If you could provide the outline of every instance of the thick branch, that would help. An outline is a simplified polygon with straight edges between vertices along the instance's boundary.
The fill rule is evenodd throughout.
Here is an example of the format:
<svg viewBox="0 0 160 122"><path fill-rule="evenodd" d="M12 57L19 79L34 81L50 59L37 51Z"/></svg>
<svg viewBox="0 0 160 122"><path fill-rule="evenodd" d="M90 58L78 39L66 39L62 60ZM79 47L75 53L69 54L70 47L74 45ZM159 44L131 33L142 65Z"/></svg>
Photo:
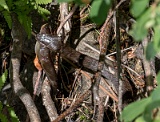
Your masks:
<svg viewBox="0 0 160 122"><path fill-rule="evenodd" d="M40 117L36 107L32 99L32 98L28 92L23 86L21 82L19 77L21 57L22 49L22 41L24 41L26 37L25 31L24 30L18 20L17 15L13 13L12 16L12 31L13 45L13 49L11 55L11 60L10 73L10 77L13 89L15 93L21 100L25 106L30 118L30 121L33 122L41 122Z"/></svg>

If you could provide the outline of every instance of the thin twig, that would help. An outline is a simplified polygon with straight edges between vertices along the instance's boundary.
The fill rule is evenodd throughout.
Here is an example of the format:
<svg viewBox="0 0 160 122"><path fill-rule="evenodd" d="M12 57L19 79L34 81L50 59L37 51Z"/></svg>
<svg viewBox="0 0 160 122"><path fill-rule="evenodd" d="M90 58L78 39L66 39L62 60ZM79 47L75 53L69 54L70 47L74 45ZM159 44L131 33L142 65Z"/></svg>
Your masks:
<svg viewBox="0 0 160 122"><path fill-rule="evenodd" d="M118 9L121 4L127 0L121 0L116 6L114 10L112 12L111 10L110 16L109 14L104 24L106 27L106 25L113 16L113 15L116 10L117 9ZM103 31L103 28L102 29Z"/></svg>
<svg viewBox="0 0 160 122"><path fill-rule="evenodd" d="M98 53L99 55L100 52L96 49L94 48L90 45L85 42L84 41L84 45L89 48ZM121 49L121 53L125 52L129 50L132 50L133 48L133 46L126 48L122 50ZM118 52L113 52L111 53L106 55L106 57L108 57L116 54Z"/></svg>
<svg viewBox="0 0 160 122"><path fill-rule="evenodd" d="M74 110L79 106L80 106L81 103L91 95L91 90L90 89L88 90L77 99L79 100L76 100L74 104L71 106L56 119L57 120L51 121L54 122L60 122L62 120Z"/></svg>
<svg viewBox="0 0 160 122"><path fill-rule="evenodd" d="M114 20L115 24L115 28L116 40L116 48L117 54L116 52L117 67L117 76L119 85L118 98L118 107L120 114L122 110L122 98L123 94L122 87L123 83L121 79L121 71L122 73L121 66L121 51L120 47L121 49L120 44L120 37L119 22L119 14L118 7L114 13L114 17L115 21Z"/></svg>
<svg viewBox="0 0 160 122"><path fill-rule="evenodd" d="M57 35L59 35L60 31L64 25L67 21L69 19L70 19L78 7L77 3L75 6L74 4L74 6L68 15L61 23L57 30Z"/></svg>
<svg viewBox="0 0 160 122"><path fill-rule="evenodd" d="M107 89L105 88L101 85L99 85L99 88L110 97L115 101L118 102L118 99L116 95L114 95L116 94L112 92L112 95L109 91L105 90ZM81 70L81 72L84 76L85 75L86 78L90 80L91 80L91 78L85 71ZM104 80L103 78L101 79ZM111 89L110 91L112 91ZM106 81L104 81L104 82L105 82ZM110 89L110 88L109 87L109 89Z"/></svg>
<svg viewBox="0 0 160 122"><path fill-rule="evenodd" d="M150 61L147 60L145 56L143 56L142 63L143 61L143 65L145 76L146 91L148 92L148 96L150 94L153 89L153 74L152 74ZM144 49L146 48L148 44L150 39L149 36L145 38L142 42L143 49L143 53L144 53Z"/></svg>
<svg viewBox="0 0 160 122"><path fill-rule="evenodd" d="M129 67L123 64L121 64L121 65L132 72L139 77L141 77L136 71ZM88 44L86 43L83 44L88 47L97 53L100 54L100 51L95 48L94 48ZM116 63L116 61L110 58L108 55L112 55L117 53L118 52L113 52L113 53L106 55L105 58L110 61ZM123 50L120 51L123 52L131 49L134 47L131 47L127 48ZM143 79L142 78L142 80L143 80Z"/></svg>

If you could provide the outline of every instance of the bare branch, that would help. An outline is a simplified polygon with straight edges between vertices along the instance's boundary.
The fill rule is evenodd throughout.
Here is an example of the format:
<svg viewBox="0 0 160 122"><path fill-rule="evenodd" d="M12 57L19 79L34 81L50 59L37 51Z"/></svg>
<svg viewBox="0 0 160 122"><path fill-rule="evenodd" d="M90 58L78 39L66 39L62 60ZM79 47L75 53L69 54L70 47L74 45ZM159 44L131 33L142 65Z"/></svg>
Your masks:
<svg viewBox="0 0 160 122"><path fill-rule="evenodd" d="M67 21L69 19L70 19L76 10L78 6L79 5L75 5L72 9L68 15L61 23L57 30L57 35L59 35L60 31L64 25Z"/></svg>
<svg viewBox="0 0 160 122"><path fill-rule="evenodd" d="M42 93L43 104L45 107L47 112L50 119L50 121L51 121L55 120L58 116L57 110L53 101L52 100L51 95L50 97L50 92L51 88L48 82L48 81L47 77L46 77L43 83L42 89L41 93Z"/></svg>
<svg viewBox="0 0 160 122"><path fill-rule="evenodd" d="M26 37L24 30L18 20L17 15L13 13L12 16L12 31L13 45L13 49L11 55L11 59L10 74L10 78L12 85L12 87L15 93L21 100L25 106L30 118L30 121L35 122L40 122L41 120L37 109L32 99L32 98L26 89L27 88L24 88L20 80L19 75L21 58L22 50L22 41L24 41Z"/></svg>

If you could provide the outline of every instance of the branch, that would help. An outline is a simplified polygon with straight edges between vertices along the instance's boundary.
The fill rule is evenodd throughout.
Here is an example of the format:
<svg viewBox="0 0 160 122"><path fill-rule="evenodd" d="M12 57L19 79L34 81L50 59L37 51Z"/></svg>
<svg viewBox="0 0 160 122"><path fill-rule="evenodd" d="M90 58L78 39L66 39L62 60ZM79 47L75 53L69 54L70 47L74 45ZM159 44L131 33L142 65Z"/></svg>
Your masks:
<svg viewBox="0 0 160 122"><path fill-rule="evenodd" d="M48 81L47 77L46 77L43 83L42 89L41 93L42 93L43 104L45 107L47 112L50 119L50 121L51 121L55 120L58 116L57 110L53 101L52 100L50 93L51 88L48 82Z"/></svg>
<svg viewBox="0 0 160 122"><path fill-rule="evenodd" d="M120 77L121 71L121 51L120 47L121 49L120 44L120 37L119 22L119 14L118 7L114 13L114 17L115 21L114 20L115 24L114 22L115 28L116 42L116 48L117 54L116 52L117 66L117 76L119 85L118 98L119 99L118 102L118 107L120 114L122 110L122 103L123 89L122 90L123 83L121 79L121 75Z"/></svg>
<svg viewBox="0 0 160 122"><path fill-rule="evenodd" d="M52 121L53 122L58 122L62 120L74 110L79 106L80 106L81 103L87 98L91 95L91 90L90 89L88 90L77 99L79 100L76 100L74 104L71 106L69 107L71 108L69 108L59 116L56 120Z"/></svg>
<svg viewBox="0 0 160 122"><path fill-rule="evenodd" d="M59 35L60 31L67 21L69 19L70 19L76 10L78 6L79 5L75 5L72 9L68 15L67 17L66 15L66 17L61 23L57 30L57 35Z"/></svg>
<svg viewBox="0 0 160 122"><path fill-rule="evenodd" d="M24 41L26 37L25 31L24 30L18 20L17 15L13 13L11 16L12 16L12 32L11 32L13 40L13 49L11 55L10 75L10 79L12 84L12 87L15 93L21 100L25 106L29 115L30 119L31 122L39 122L41 121L40 118L38 111L32 99L32 98L26 89L27 88L24 88L20 80L19 74L20 70L20 66L22 50L22 41Z"/></svg>

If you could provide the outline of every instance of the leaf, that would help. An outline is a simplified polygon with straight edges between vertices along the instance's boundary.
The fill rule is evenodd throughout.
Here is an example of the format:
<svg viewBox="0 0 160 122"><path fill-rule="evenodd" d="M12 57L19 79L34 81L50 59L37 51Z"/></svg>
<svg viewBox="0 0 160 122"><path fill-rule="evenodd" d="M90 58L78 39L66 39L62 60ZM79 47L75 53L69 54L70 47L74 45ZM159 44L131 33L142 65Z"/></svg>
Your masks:
<svg viewBox="0 0 160 122"><path fill-rule="evenodd" d="M144 119L148 121L152 121L153 120L152 117L153 109L160 107L160 94L159 96L160 92L160 87L159 86L152 92L150 97L152 98L152 101L147 105L145 110L144 113ZM160 119L158 116L159 113L155 115L157 115L157 117L155 117L153 118Z"/></svg>
<svg viewBox="0 0 160 122"><path fill-rule="evenodd" d="M1 113L3 112L2 111L3 105L1 101L0 102L0 118L1 122L8 122L8 121L5 115Z"/></svg>
<svg viewBox="0 0 160 122"><path fill-rule="evenodd" d="M52 0L35 0L36 4L47 4L52 2Z"/></svg>
<svg viewBox="0 0 160 122"><path fill-rule="evenodd" d="M153 120L153 122L160 122L160 119L155 119L157 120Z"/></svg>
<svg viewBox="0 0 160 122"><path fill-rule="evenodd" d="M1 122L8 122L8 120L5 115L0 112L0 118Z"/></svg>
<svg viewBox="0 0 160 122"><path fill-rule="evenodd" d="M27 5L28 0L17 0L19 1L15 1L14 4L15 5L18 7L23 8L21 7L26 7Z"/></svg>
<svg viewBox="0 0 160 122"><path fill-rule="evenodd" d="M49 12L48 10L43 8L40 6L37 7L39 13L42 15L49 15L50 14L50 10Z"/></svg>
<svg viewBox="0 0 160 122"><path fill-rule="evenodd" d="M48 11L48 10L43 8L39 6L37 6L38 13L46 20L47 20L46 14L47 15L51 14L50 13L50 11Z"/></svg>
<svg viewBox="0 0 160 122"><path fill-rule="evenodd" d="M147 122L151 122L153 120L152 117L152 112L154 108L158 108L160 105L160 100L156 100L158 101L153 101L149 103L146 107L145 111L144 112L144 118ZM158 95L158 94L157 93L157 95Z"/></svg>
<svg viewBox="0 0 160 122"><path fill-rule="evenodd" d="M94 0L91 5L90 16L91 20L97 24L99 24L99 25L103 23L105 20L107 16L107 14L111 5L111 0Z"/></svg>
<svg viewBox="0 0 160 122"><path fill-rule="evenodd" d="M137 17L141 15L144 11L149 3L149 0L132 0L131 11L131 12L133 15L133 16Z"/></svg>
<svg viewBox="0 0 160 122"><path fill-rule="evenodd" d="M146 122L143 117L144 116L142 116L138 117L135 121L136 122Z"/></svg>
<svg viewBox="0 0 160 122"><path fill-rule="evenodd" d="M16 114L15 113L13 108L9 106L8 105L8 109L11 117L12 122L19 122L19 120Z"/></svg>
<svg viewBox="0 0 160 122"><path fill-rule="evenodd" d="M8 72L6 69L5 71L0 78L0 90L1 90L7 78Z"/></svg>
<svg viewBox="0 0 160 122"><path fill-rule="evenodd" d="M156 49L155 51L153 40L152 42L149 42L146 48L146 53L145 51L146 55L146 59L148 60L151 60L153 57L154 59L154 57L157 53Z"/></svg>
<svg viewBox="0 0 160 122"><path fill-rule="evenodd" d="M160 101L160 94L159 96L160 92L160 87L157 87L152 93L151 95L152 101Z"/></svg>
<svg viewBox="0 0 160 122"><path fill-rule="evenodd" d="M150 8L148 9L147 9L145 13L139 18L138 17L137 21L133 26L132 31L131 29L130 33L134 38L136 41L140 41L146 37L148 33L148 28L146 28L146 23L150 20L151 12L151 8Z"/></svg>
<svg viewBox="0 0 160 122"><path fill-rule="evenodd" d="M1 6L8 11L9 11L8 5L7 5L5 0L0 0L0 6Z"/></svg>
<svg viewBox="0 0 160 122"><path fill-rule="evenodd" d="M154 44L153 42L155 50L158 51L160 50L160 35L159 34L160 30L160 26L158 25L154 27L154 35L153 40ZM159 22L159 24L160 24L160 23Z"/></svg>
<svg viewBox="0 0 160 122"><path fill-rule="evenodd" d="M151 102L151 98L145 98L139 101L137 101L135 102L130 104L126 107L124 109L122 112L121 117L121 121L124 120L124 122L132 121L133 120L137 117L144 112L146 106Z"/></svg>
<svg viewBox="0 0 160 122"><path fill-rule="evenodd" d="M32 28L31 29L32 25L31 17L21 13L18 13L18 18L20 22L24 28L28 35L29 38L31 36L31 32Z"/></svg>

